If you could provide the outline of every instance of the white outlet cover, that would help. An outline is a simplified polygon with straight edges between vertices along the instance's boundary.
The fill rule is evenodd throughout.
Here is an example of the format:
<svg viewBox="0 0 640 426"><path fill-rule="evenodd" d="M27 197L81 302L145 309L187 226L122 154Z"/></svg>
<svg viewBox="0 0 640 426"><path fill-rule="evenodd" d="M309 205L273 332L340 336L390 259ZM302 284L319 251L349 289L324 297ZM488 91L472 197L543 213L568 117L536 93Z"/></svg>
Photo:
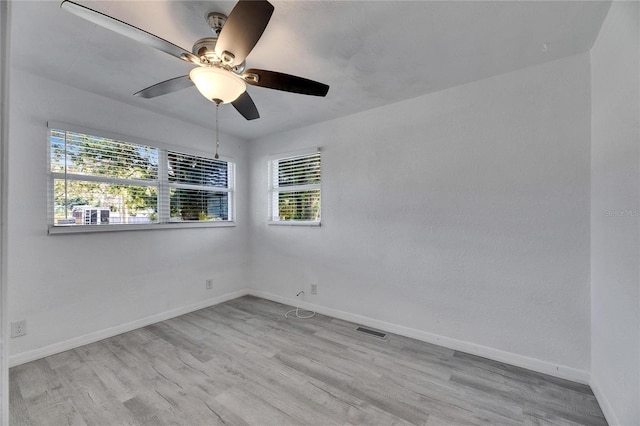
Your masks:
<svg viewBox="0 0 640 426"><path fill-rule="evenodd" d="M16 321L11 323L11 336L12 338L21 336L26 335L27 331L26 326L26 320L19 320L21 321Z"/></svg>

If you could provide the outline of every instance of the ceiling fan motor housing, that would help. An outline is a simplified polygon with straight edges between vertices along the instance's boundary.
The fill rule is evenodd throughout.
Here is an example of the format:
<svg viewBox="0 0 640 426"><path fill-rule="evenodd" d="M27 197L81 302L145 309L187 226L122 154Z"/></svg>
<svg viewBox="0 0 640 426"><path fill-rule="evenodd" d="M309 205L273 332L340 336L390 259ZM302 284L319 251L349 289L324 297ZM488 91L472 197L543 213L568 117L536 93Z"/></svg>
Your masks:
<svg viewBox="0 0 640 426"><path fill-rule="evenodd" d="M230 52L225 51L222 58L215 53L215 49L219 34L227 20L227 16L218 12L209 12L205 18L215 36L203 38L195 42L192 48L193 54L198 57L203 64L207 64L218 65L222 63L228 65L233 62L234 56ZM229 69L237 74L242 74L246 67L246 61L243 62Z"/></svg>
<svg viewBox="0 0 640 426"><path fill-rule="evenodd" d="M222 62L215 52L215 48L217 40L217 38L211 37L207 37L196 41L192 48L193 54L200 58L203 62L208 63L213 63Z"/></svg>

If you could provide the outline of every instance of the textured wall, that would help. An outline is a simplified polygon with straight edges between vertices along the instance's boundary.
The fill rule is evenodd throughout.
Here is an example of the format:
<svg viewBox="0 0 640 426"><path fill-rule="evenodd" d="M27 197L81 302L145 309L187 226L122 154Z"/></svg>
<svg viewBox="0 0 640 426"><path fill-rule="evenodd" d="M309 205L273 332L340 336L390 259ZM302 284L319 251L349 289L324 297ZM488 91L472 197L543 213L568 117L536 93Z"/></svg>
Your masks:
<svg viewBox="0 0 640 426"><path fill-rule="evenodd" d="M592 383L611 424L632 425L640 424L640 208L640 133L639 129L640 101L639 90L640 62L640 8L638 2L614 2L591 53L592 65L592 190L591 245L592 309Z"/></svg>
<svg viewBox="0 0 640 426"><path fill-rule="evenodd" d="M319 284L318 296L305 295L310 303L584 371L589 369L589 141L590 135L589 56L585 54L533 67L339 119L255 140L251 149L251 191L252 287L279 297L294 298L296 292L314 282ZM321 228L267 226L266 168L268 155L316 146L323 147L323 220Z"/></svg>
<svg viewBox="0 0 640 426"><path fill-rule="evenodd" d="M0 303L0 425L9 425L9 397L8 393L9 385L8 355L9 351L9 328L7 311L8 301L6 266L7 258L6 236L7 196L6 192L7 186L7 173L8 159L6 154L8 150L8 130L9 74L10 70L9 61L9 50L10 22L9 18L10 8L9 2L0 2L0 189Z"/></svg>
<svg viewBox="0 0 640 426"><path fill-rule="evenodd" d="M27 319L28 335L11 340L11 354L21 353L197 303L209 298L246 288L247 178L246 142L222 135L221 152L237 162L237 227L170 230L137 231L47 236L47 120L59 121L210 152L214 149L214 132L123 104L22 72L13 72L11 84L12 95L9 155L11 159L9 196L8 275L10 297L9 320ZM215 290L205 291L205 279L215 278Z"/></svg>

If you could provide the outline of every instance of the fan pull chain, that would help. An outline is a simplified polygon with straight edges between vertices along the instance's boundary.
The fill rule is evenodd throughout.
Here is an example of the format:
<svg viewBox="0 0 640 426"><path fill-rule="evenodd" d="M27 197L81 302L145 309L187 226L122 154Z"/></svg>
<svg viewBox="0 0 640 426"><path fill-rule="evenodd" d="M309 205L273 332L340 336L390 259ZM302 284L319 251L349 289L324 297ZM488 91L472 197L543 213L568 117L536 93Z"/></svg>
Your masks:
<svg viewBox="0 0 640 426"><path fill-rule="evenodd" d="M219 107L219 102L216 102L216 149L214 158L217 159L219 158L218 152L219 144L219 127L218 123Z"/></svg>

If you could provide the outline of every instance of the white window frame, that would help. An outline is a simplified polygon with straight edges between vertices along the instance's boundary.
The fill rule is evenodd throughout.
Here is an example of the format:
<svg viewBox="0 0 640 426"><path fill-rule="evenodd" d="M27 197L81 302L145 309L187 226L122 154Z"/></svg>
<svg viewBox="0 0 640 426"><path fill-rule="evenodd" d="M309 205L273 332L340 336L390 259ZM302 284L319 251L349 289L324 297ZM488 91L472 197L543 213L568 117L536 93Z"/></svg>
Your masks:
<svg viewBox="0 0 640 426"><path fill-rule="evenodd" d="M273 175L278 173L278 161L298 157L304 157L319 154L321 155L321 149L318 147L315 148L302 150L274 155L270 156L268 162L268 215L267 222L269 225L288 226L321 226L322 214L322 173L321 176L321 182L316 184L298 185L294 185L280 188L276 183L278 179ZM286 192L307 191L306 190L320 190L320 203L318 215L319 220L281 220L277 219L279 206L279 193Z"/></svg>
<svg viewBox="0 0 640 426"><path fill-rule="evenodd" d="M182 184L169 181L167 161L169 151L206 158L214 159L213 154L190 149L183 147L151 141L140 138L58 122L49 121L47 125L47 165L48 185L47 222L49 235L95 232L134 231L138 230L231 227L235 226L235 175L236 167L231 158L221 156L215 160L227 162L228 188ZM51 171L51 152L50 129L73 132L135 144L144 145L158 149L158 179L154 181L139 181L105 177L81 176L82 181L94 181L108 183L138 184L157 188L158 198L158 214L160 218L167 218L157 223L133 224L86 225L67 226L54 224L54 213L52 208L54 201L54 179L64 179L64 173ZM169 220L170 212L170 199L169 192L170 188L179 188L202 189L215 192L225 192L229 194L228 205L228 220L210 221L196 221L174 222Z"/></svg>

